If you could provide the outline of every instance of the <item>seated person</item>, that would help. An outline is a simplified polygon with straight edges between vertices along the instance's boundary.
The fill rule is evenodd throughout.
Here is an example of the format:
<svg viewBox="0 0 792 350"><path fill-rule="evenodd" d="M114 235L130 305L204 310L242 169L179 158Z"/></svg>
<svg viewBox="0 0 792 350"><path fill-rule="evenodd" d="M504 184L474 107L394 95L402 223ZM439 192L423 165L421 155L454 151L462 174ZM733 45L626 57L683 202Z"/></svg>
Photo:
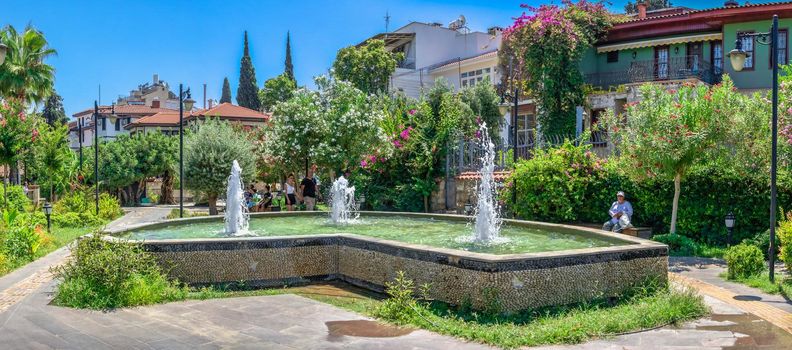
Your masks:
<svg viewBox="0 0 792 350"><path fill-rule="evenodd" d="M244 195L245 203L248 209L249 210L253 210L256 203L255 199L254 198L256 194L255 186L251 184L249 188L245 190Z"/></svg>
<svg viewBox="0 0 792 350"><path fill-rule="evenodd" d="M265 187L265 192L261 195L261 199L258 202L257 207L258 211L270 211L270 207L272 206L273 195L271 192L271 187L268 183Z"/></svg>
<svg viewBox="0 0 792 350"><path fill-rule="evenodd" d="M626 228L631 227L630 218L633 214L633 209L629 201L626 202L624 192L620 191L617 194L617 201L613 203L609 210L610 220L604 223L603 230L621 233Z"/></svg>

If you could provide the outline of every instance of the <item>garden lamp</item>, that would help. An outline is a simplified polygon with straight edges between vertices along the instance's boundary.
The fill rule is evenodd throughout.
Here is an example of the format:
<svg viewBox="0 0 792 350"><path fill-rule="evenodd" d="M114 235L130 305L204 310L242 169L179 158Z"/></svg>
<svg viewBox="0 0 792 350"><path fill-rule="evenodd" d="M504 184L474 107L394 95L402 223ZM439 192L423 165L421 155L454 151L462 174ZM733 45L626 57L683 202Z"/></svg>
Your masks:
<svg viewBox="0 0 792 350"><path fill-rule="evenodd" d="M735 43L735 48L729 52L729 56L732 67L737 73L743 70L746 59L748 55L742 48L742 38L739 36Z"/></svg>
<svg viewBox="0 0 792 350"><path fill-rule="evenodd" d="M730 211L725 217L725 225L727 229L728 233L728 242L730 246L733 242L732 238L733 236L733 231L735 224L735 215Z"/></svg>
<svg viewBox="0 0 792 350"><path fill-rule="evenodd" d="M189 88L188 87L187 94L187 98L183 101L185 109L185 110L190 111L191 111L194 105L195 101L195 100L192 99L191 96Z"/></svg>
<svg viewBox="0 0 792 350"><path fill-rule="evenodd" d="M43 205L43 210L47 220L47 232L50 233L51 225L51 216L53 208L51 204L49 202L45 202L44 207Z"/></svg>
<svg viewBox="0 0 792 350"><path fill-rule="evenodd" d="M2 65L5 59L8 47L5 44L1 43L0 44L0 65Z"/></svg>

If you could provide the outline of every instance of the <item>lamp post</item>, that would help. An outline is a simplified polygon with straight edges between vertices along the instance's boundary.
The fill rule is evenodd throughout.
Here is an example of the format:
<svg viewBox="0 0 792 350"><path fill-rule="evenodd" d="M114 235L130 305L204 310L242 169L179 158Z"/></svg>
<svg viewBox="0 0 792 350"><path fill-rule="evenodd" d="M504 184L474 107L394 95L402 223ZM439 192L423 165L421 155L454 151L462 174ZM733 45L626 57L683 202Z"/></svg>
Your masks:
<svg viewBox="0 0 792 350"><path fill-rule="evenodd" d="M184 198L183 194L184 182L183 155L183 113L185 108L189 111L191 111L195 101L191 97L190 88L183 92L183 84L179 84L179 89L179 181L180 190L179 195L179 217L183 219L183 208Z"/></svg>
<svg viewBox="0 0 792 350"><path fill-rule="evenodd" d="M45 202L44 207L43 205L43 210L47 220L47 232L50 233L51 229L51 216L53 208L51 204L49 202Z"/></svg>
<svg viewBox="0 0 792 350"><path fill-rule="evenodd" d="M516 164L518 159L517 150L518 134L517 119L519 99L520 90L513 78L513 55L509 60L509 80L513 89L511 93L505 91L507 87L501 90L501 103L499 106L499 110L501 114L505 114L508 112L509 106L506 102L508 100L513 103L511 112L512 116L512 124L513 140L512 145L513 165L516 170ZM512 188L512 205L516 206L517 199L516 182L516 177L513 177Z"/></svg>
<svg viewBox="0 0 792 350"><path fill-rule="evenodd" d="M735 223L735 215L730 211L725 217L725 225L727 229L728 233L728 244L731 245L733 244L733 231Z"/></svg>
<svg viewBox="0 0 792 350"><path fill-rule="evenodd" d="M94 159L94 176L95 198L95 213L98 217L99 213L99 193L98 170L98 166L99 164L98 159L99 155L98 128L99 112L98 107L98 103L95 99L94 120Z"/></svg>
<svg viewBox="0 0 792 350"><path fill-rule="evenodd" d="M769 280L774 282L775 248L774 244L775 236L777 197L776 181L777 173L777 148L778 92L778 15L773 15L771 31L762 33L738 33L735 45L735 49L729 53L731 64L734 70L738 72L742 71L746 58L748 54L742 49L742 38L756 38L758 43L765 45L770 45L772 72L772 103L771 148L771 167L770 171L771 179L770 227L770 242L768 251L769 261Z"/></svg>

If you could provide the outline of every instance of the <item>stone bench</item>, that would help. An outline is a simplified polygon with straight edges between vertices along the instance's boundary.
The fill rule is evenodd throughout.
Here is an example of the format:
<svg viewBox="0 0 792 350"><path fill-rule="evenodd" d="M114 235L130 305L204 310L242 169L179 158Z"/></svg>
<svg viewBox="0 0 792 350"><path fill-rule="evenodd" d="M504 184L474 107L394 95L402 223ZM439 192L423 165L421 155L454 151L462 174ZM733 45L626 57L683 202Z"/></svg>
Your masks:
<svg viewBox="0 0 792 350"><path fill-rule="evenodd" d="M651 239L652 235L653 235L651 227L629 227L631 228L624 229L622 233L623 234L645 239ZM572 223L572 225L590 228L601 229L602 225L601 224L581 223Z"/></svg>

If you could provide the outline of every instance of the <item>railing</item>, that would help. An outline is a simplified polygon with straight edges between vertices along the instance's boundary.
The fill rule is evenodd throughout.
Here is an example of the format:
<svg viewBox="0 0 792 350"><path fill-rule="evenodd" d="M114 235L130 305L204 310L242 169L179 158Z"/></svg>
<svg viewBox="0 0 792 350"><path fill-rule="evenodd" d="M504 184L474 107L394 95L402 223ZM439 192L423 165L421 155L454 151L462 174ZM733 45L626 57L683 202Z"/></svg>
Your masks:
<svg viewBox="0 0 792 350"><path fill-rule="evenodd" d="M626 70L588 74L585 78L587 83L602 88L609 88L625 84L646 82L691 79L697 79L708 84L719 84L723 71L722 67L716 67L707 61L701 60L699 56L670 57L667 61L648 60L631 62L630 67Z"/></svg>
<svg viewBox="0 0 792 350"><path fill-rule="evenodd" d="M594 132L589 134L589 138L584 140L573 135L542 135L538 138L534 130L528 130L518 134L518 142L517 147L513 148L511 143L496 145L495 150L495 170L498 171L510 168L513 161L512 151L516 151L518 159L530 159L537 149L545 149L561 145L567 140L579 143L591 144L593 149L607 147L607 135L602 132ZM460 140L449 147L446 164L448 176L453 176L470 171L479 171L482 165L483 149L477 140Z"/></svg>

